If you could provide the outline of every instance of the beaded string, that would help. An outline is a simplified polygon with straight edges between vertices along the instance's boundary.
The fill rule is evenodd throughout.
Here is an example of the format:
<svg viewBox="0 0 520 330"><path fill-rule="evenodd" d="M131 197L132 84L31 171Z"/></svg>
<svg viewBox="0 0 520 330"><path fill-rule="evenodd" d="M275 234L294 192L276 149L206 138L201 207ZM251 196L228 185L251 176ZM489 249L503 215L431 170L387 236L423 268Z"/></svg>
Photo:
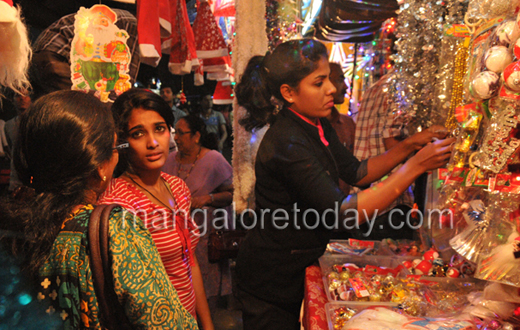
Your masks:
<svg viewBox="0 0 520 330"><path fill-rule="evenodd" d="M191 165L190 169L189 170L185 170L181 169L181 165L182 165L179 160L177 167L177 173L179 177L181 177L180 173L183 172L187 173L185 178L181 178L185 181L187 180L191 173L200 155L202 148L203 147L200 147L197 155L195 160Z"/></svg>
<svg viewBox="0 0 520 330"><path fill-rule="evenodd" d="M462 104L463 98L464 86L463 82L466 71L466 67L468 55L468 48L463 40L459 45L456 54L454 62L454 71L452 92L450 106L447 117L445 125L449 130L454 130L457 126L457 122L455 116L455 112L456 108Z"/></svg>
<svg viewBox="0 0 520 330"><path fill-rule="evenodd" d="M178 230L179 236L183 242L182 243L183 248L182 252L184 257L186 258L192 255L190 253L190 248L191 244L188 240L187 233L182 230ZM172 210L174 212L174 216L177 216L176 211L169 206L164 203L152 193L147 189L135 181L131 176L127 175L130 179L135 184L142 189L147 192L164 206L168 209ZM178 205L177 204L176 200L170 188L162 178L160 178L170 195L173 199L174 205ZM192 258L190 257L190 265L192 262Z"/></svg>

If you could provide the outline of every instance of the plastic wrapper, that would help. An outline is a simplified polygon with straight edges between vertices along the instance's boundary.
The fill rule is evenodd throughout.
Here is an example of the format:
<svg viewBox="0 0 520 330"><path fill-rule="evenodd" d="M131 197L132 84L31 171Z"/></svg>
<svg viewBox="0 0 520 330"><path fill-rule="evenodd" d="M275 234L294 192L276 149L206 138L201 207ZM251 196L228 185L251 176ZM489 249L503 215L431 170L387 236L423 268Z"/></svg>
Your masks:
<svg viewBox="0 0 520 330"><path fill-rule="evenodd" d="M494 193L488 195L487 202L483 202L484 204L472 202L474 207L469 213L466 218L468 225L463 231L450 240L450 244L455 251L468 260L472 262L478 262L481 257L490 253L492 249L500 245L504 244L515 229L511 223L501 220L508 218L512 205L505 205L508 203L501 200L502 194ZM486 205L484 210L482 205Z"/></svg>
<svg viewBox="0 0 520 330"><path fill-rule="evenodd" d="M501 17L515 17L515 14L519 5L519 0L470 0L468 5L467 18L478 19L491 19Z"/></svg>
<svg viewBox="0 0 520 330"><path fill-rule="evenodd" d="M507 237L507 241L502 244L493 244L494 246L490 252L481 256L475 273L475 277L481 279L489 281L495 281L518 287L520 287L520 236L516 231L512 224L504 222L501 224L505 227L509 227L509 234Z"/></svg>
<svg viewBox="0 0 520 330"><path fill-rule="evenodd" d="M440 194L436 208L436 212L430 211L430 223L432 243L443 257L449 257L442 254L450 254L451 246L449 242L453 237L457 235L468 226L463 213L467 211L470 201L477 200L487 201L487 196L482 187L466 187L462 186L464 178L460 178L457 174L458 169L451 172L450 176L446 178L447 182L441 189Z"/></svg>
<svg viewBox="0 0 520 330"><path fill-rule="evenodd" d="M479 28L474 34L469 48L468 69L466 81L466 90L473 100L486 100L498 95L500 87L500 75L505 68L513 62L513 54L510 43L510 39L516 38L516 36L520 31L517 30L516 24L512 25L513 30L511 33L505 32L505 28L510 28L510 26L505 24L503 18L488 21Z"/></svg>
<svg viewBox="0 0 520 330"><path fill-rule="evenodd" d="M485 288L483 294L483 299L487 300L508 302L518 304L520 304L520 291L516 287L512 287L498 282L490 282Z"/></svg>
<svg viewBox="0 0 520 330"><path fill-rule="evenodd" d="M489 125L481 142L478 155L476 155L476 160L480 168L495 173L503 172L512 157L520 145L520 137L519 122L516 106L513 104L505 102L497 102L496 106L490 107L494 112L492 117L489 122Z"/></svg>
<svg viewBox="0 0 520 330"><path fill-rule="evenodd" d="M514 311L518 305L510 302L506 302L501 300L496 300L486 299L484 293L480 292L473 292L468 295L468 301L472 304L463 311L465 312L482 319L495 319L497 315L502 319L507 319L513 316Z"/></svg>
<svg viewBox="0 0 520 330"><path fill-rule="evenodd" d="M471 151L470 147L471 148L474 144L479 134L480 125L483 115L475 111L470 111L465 120L462 121L459 134L458 135L457 140L454 146L452 155L450 160L447 166L448 169L452 169L456 167L462 168L460 167L468 166L468 162Z"/></svg>
<svg viewBox="0 0 520 330"><path fill-rule="evenodd" d="M403 277L406 273L402 267L392 268L385 268L369 265L362 267L357 266L351 263L336 264L330 265L331 259L325 256L319 259L324 277L324 285L329 301L362 302L377 304L384 303L392 303L399 304L399 308L408 315L433 317L444 316L449 316L462 310L467 304L466 294L474 290L481 290L484 282L469 278L438 278L415 276L409 276Z"/></svg>
<svg viewBox="0 0 520 330"><path fill-rule="evenodd" d="M456 124L453 117L456 107L461 105L463 101L464 83L464 78L466 75L469 41L471 36L466 26L461 24L448 24L444 26L443 35L439 60L438 76L435 86L435 103L432 110L432 122L445 125L450 130L454 129Z"/></svg>
<svg viewBox="0 0 520 330"><path fill-rule="evenodd" d="M352 329L383 330L414 329L412 330L443 329L447 330L451 329L464 330L477 329L469 317L459 317L448 319L418 318L412 318L390 309L383 307L374 307L362 311L351 318L341 329L346 330Z"/></svg>
<svg viewBox="0 0 520 330"><path fill-rule="evenodd" d="M366 241L354 239L349 239L347 240L331 240L327 246L326 253L331 254L336 254L359 255L374 255L379 254L388 255L391 253L384 253L387 251L381 251L380 248L381 242L377 241Z"/></svg>

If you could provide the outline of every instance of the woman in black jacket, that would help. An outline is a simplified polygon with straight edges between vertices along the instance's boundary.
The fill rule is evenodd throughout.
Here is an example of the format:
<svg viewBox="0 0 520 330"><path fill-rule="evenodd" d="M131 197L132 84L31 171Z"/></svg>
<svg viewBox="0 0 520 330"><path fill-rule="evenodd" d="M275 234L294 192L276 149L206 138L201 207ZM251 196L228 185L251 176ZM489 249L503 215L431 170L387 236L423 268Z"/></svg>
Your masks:
<svg viewBox="0 0 520 330"><path fill-rule="evenodd" d="M270 124L259 148L255 166L256 224L241 247L237 261L238 296L243 305L244 329L299 329L299 312L303 297L305 268L317 260L323 253L330 237L331 229L339 227L354 230L380 209L384 209L395 199L423 172L445 165L451 154L452 138L431 143L434 138L445 138L445 133L435 133L439 128L431 128L404 140L385 154L360 162L340 143L334 130L325 118L333 105L333 94L336 90L329 78L330 72L326 47L315 39L290 40L280 45L270 55L252 57L236 89L238 103L247 109L247 116L240 121L248 131ZM338 187L338 177L352 185L365 186L385 175L418 149L417 154L412 157L396 172L374 189L369 189L346 197ZM273 105L273 98L284 104L280 109Z"/></svg>

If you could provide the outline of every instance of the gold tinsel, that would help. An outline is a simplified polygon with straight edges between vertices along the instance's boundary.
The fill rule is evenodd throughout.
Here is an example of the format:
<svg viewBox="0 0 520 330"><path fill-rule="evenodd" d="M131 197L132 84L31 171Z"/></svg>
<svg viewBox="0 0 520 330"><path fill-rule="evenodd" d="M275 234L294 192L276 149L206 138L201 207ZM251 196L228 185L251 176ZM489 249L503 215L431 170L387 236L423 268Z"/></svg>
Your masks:
<svg viewBox="0 0 520 330"><path fill-rule="evenodd" d="M457 122L455 116L455 110L457 107L462 105L464 89L464 78L466 74L466 64L467 64L469 40L466 39L460 43L457 50L454 62L454 71L452 93L449 111L447 117L445 126L450 130L454 130L457 126Z"/></svg>

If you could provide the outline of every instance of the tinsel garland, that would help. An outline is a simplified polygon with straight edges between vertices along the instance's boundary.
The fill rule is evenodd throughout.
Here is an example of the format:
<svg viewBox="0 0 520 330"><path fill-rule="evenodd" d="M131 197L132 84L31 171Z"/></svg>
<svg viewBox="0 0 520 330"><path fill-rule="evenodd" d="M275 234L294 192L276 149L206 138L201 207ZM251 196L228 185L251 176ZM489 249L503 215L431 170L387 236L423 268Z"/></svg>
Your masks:
<svg viewBox="0 0 520 330"><path fill-rule="evenodd" d="M254 194L255 176L254 167L256 151L265 131L256 132L256 136L246 131L238 122L246 115L246 110L238 105L235 97L233 106L234 110L233 128L234 140L232 163L233 167L234 201L237 212L241 212L247 208L254 209ZM266 5L265 1L236 0L235 4L236 10L236 33L233 50L233 66L239 80L250 58L256 55L262 55L266 54L268 42L266 32L266 23L265 19Z"/></svg>
<svg viewBox="0 0 520 330"><path fill-rule="evenodd" d="M451 23L461 23L464 11L464 4L457 0L438 1L418 0L405 0L400 9L397 20L398 22L396 32L397 39L396 46L397 53L395 57L395 83L391 85L390 93L393 97L392 111L398 115L405 116L409 124L410 135L439 122L433 121L439 116L433 116L432 112L438 98L435 87L439 78L439 61L441 56L443 28L444 24ZM444 74L443 79L447 79Z"/></svg>
<svg viewBox="0 0 520 330"><path fill-rule="evenodd" d="M295 0L266 0L266 12L265 16L266 22L266 30L268 38L268 47L271 52L277 45L285 41L299 37L299 27L302 22L299 16L298 2Z"/></svg>

